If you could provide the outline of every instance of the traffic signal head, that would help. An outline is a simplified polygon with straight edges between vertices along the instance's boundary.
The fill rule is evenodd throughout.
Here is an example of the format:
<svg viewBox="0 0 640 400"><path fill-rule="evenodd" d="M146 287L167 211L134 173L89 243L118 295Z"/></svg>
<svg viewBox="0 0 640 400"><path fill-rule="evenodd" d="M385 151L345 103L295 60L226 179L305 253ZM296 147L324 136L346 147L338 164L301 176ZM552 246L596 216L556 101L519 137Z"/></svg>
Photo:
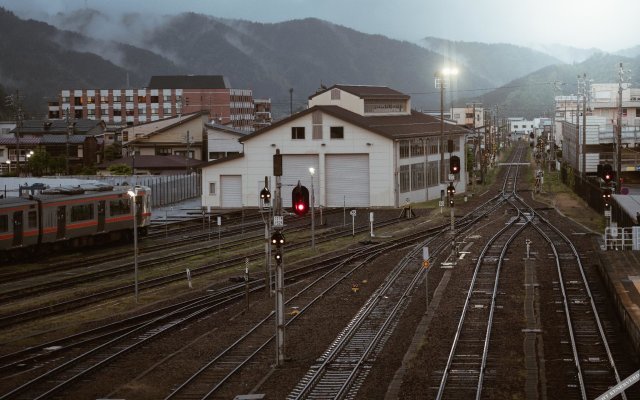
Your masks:
<svg viewBox="0 0 640 400"><path fill-rule="evenodd" d="M608 188L605 188L602 193L603 200L604 204L605 207L609 207L611 202L612 190Z"/></svg>
<svg viewBox="0 0 640 400"><path fill-rule="evenodd" d="M308 189L304 186L298 185L293 189L292 194L292 204L293 212L297 215L302 216L306 215L309 209L309 193Z"/></svg>
<svg viewBox="0 0 640 400"><path fill-rule="evenodd" d="M450 173L452 174L456 174L460 173L460 158L457 156L452 156L450 159Z"/></svg>
<svg viewBox="0 0 640 400"><path fill-rule="evenodd" d="M272 234L271 239L271 243L277 247L281 247L285 244L285 240L284 236L281 232L277 231Z"/></svg>
<svg viewBox="0 0 640 400"><path fill-rule="evenodd" d="M454 206L454 200L455 199L451 198L449 200L449 205L452 209Z"/></svg>
<svg viewBox="0 0 640 400"><path fill-rule="evenodd" d="M270 204L271 194L269 190L265 187L265 188L261 190L260 194L260 198L264 205L268 205Z"/></svg>
<svg viewBox="0 0 640 400"><path fill-rule="evenodd" d="M614 173L610 164L604 164L602 167L602 178L606 184L612 181L614 177Z"/></svg>
<svg viewBox="0 0 640 400"><path fill-rule="evenodd" d="M282 253L278 251L278 252L275 253L275 258L276 262L278 265L282 264Z"/></svg>
<svg viewBox="0 0 640 400"><path fill-rule="evenodd" d="M447 188L447 193L452 196L453 195L455 194L455 188L451 182Z"/></svg>

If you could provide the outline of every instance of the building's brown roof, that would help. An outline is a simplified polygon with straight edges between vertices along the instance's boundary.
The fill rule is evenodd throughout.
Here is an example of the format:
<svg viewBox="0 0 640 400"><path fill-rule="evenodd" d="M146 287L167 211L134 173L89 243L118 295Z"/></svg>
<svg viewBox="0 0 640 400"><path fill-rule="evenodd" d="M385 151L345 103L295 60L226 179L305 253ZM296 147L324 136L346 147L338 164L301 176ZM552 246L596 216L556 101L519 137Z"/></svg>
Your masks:
<svg viewBox="0 0 640 400"><path fill-rule="evenodd" d="M156 156L157 155L139 155L135 157L130 156L102 163L98 167L105 168L117 164L125 164L131 167L135 164L135 169L150 169L173 170L177 170L189 168L198 168L203 162L203 161L176 155L168 155L164 156L160 155Z"/></svg>
<svg viewBox="0 0 640 400"><path fill-rule="evenodd" d="M321 111L340 119L393 140L405 138L431 136L439 135L441 127L440 119L412 110L410 115L384 116L362 116L338 106L329 106L323 105L313 107L284 119L276 122L271 125L239 139L240 143L249 140L255 136L263 134L291 121L317 110ZM462 134L470 132L463 127L444 122L444 134Z"/></svg>
<svg viewBox="0 0 640 400"><path fill-rule="evenodd" d="M68 124L66 120L62 119L54 119L50 120L24 120L19 133L24 134L32 133L35 134L67 134L68 130ZM97 128L101 128L95 131L101 133L106 127L105 122L101 120L83 119L71 119L70 123L73 125L73 130L74 134L86 134ZM15 133L18 128L14 128L10 133Z"/></svg>
<svg viewBox="0 0 640 400"><path fill-rule="evenodd" d="M374 99L378 98L393 99L409 99L410 96L385 86L352 85L336 84L326 89L309 96L309 100L316 96L336 88L347 92L364 99Z"/></svg>
<svg viewBox="0 0 640 400"><path fill-rule="evenodd" d="M165 75L161 76L152 76L148 86L149 89L228 89L230 86L228 79L222 75Z"/></svg>
<svg viewBox="0 0 640 400"><path fill-rule="evenodd" d="M202 111L193 113L170 117L159 120L133 126L122 131L136 135L126 143L131 143L135 142L139 139L148 137L168 130L181 124L199 117L203 115L208 115L208 111Z"/></svg>

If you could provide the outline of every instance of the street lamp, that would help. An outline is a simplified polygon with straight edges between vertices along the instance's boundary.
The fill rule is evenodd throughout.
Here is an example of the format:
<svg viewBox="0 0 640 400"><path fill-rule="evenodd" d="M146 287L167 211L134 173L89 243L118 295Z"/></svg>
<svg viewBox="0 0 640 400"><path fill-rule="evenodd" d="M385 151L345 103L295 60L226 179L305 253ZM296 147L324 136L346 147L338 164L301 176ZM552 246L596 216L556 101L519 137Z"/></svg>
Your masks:
<svg viewBox="0 0 640 400"><path fill-rule="evenodd" d="M446 85L448 77L454 75L458 75L458 69L446 67L439 71L435 73L435 87L440 89L440 117L441 121L440 128L440 141L439 145L440 149L440 183L446 182L444 163L444 92Z"/></svg>
<svg viewBox="0 0 640 400"><path fill-rule="evenodd" d="M312 248L315 252L315 224L314 205L315 201L314 194L314 182L313 184L314 178L315 170L313 167L309 167L309 172L311 176L311 220L312 242Z"/></svg>
<svg viewBox="0 0 640 400"><path fill-rule="evenodd" d="M136 200L138 189L136 186L132 190L128 190L127 194L131 197L133 213L134 252L134 278L135 302L138 303L138 261L137 256L138 252L137 243L137 227L136 204Z"/></svg>

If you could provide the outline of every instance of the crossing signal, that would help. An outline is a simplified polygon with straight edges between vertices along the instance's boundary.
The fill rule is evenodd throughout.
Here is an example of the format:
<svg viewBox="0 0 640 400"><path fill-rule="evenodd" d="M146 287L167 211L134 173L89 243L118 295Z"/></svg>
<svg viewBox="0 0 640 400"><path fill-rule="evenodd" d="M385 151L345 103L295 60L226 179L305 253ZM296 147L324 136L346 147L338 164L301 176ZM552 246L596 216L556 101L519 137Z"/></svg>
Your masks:
<svg viewBox="0 0 640 400"><path fill-rule="evenodd" d="M292 194L292 205L293 211L296 215L301 216L306 215L309 209L309 191L305 186L301 186L299 182L298 185L293 189Z"/></svg>
<svg viewBox="0 0 640 400"><path fill-rule="evenodd" d="M450 173L452 174L456 174L460 173L460 158L457 156L452 156L450 159Z"/></svg>
<svg viewBox="0 0 640 400"><path fill-rule="evenodd" d="M281 232L277 231L273 233L271 237L271 241L272 245L274 245L278 248L282 247L285 243L285 239L283 234Z"/></svg>

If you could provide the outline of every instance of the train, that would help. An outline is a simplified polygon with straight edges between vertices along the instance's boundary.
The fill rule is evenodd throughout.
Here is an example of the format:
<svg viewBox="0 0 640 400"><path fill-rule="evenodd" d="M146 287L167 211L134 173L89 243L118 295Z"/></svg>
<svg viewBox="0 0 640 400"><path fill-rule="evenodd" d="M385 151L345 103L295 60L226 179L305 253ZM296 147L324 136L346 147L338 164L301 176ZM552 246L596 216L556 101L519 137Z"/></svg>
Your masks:
<svg viewBox="0 0 640 400"><path fill-rule="evenodd" d="M114 186L103 184L87 184L78 186L49 188L16 197L0 198L0 260L19 260L34 254L42 254L47 251L54 251L65 248L81 248L133 237L134 225L133 220L135 215L135 226L139 235L144 236L151 221L151 191L149 187L141 186ZM135 211L132 205L132 198L135 198Z"/></svg>

